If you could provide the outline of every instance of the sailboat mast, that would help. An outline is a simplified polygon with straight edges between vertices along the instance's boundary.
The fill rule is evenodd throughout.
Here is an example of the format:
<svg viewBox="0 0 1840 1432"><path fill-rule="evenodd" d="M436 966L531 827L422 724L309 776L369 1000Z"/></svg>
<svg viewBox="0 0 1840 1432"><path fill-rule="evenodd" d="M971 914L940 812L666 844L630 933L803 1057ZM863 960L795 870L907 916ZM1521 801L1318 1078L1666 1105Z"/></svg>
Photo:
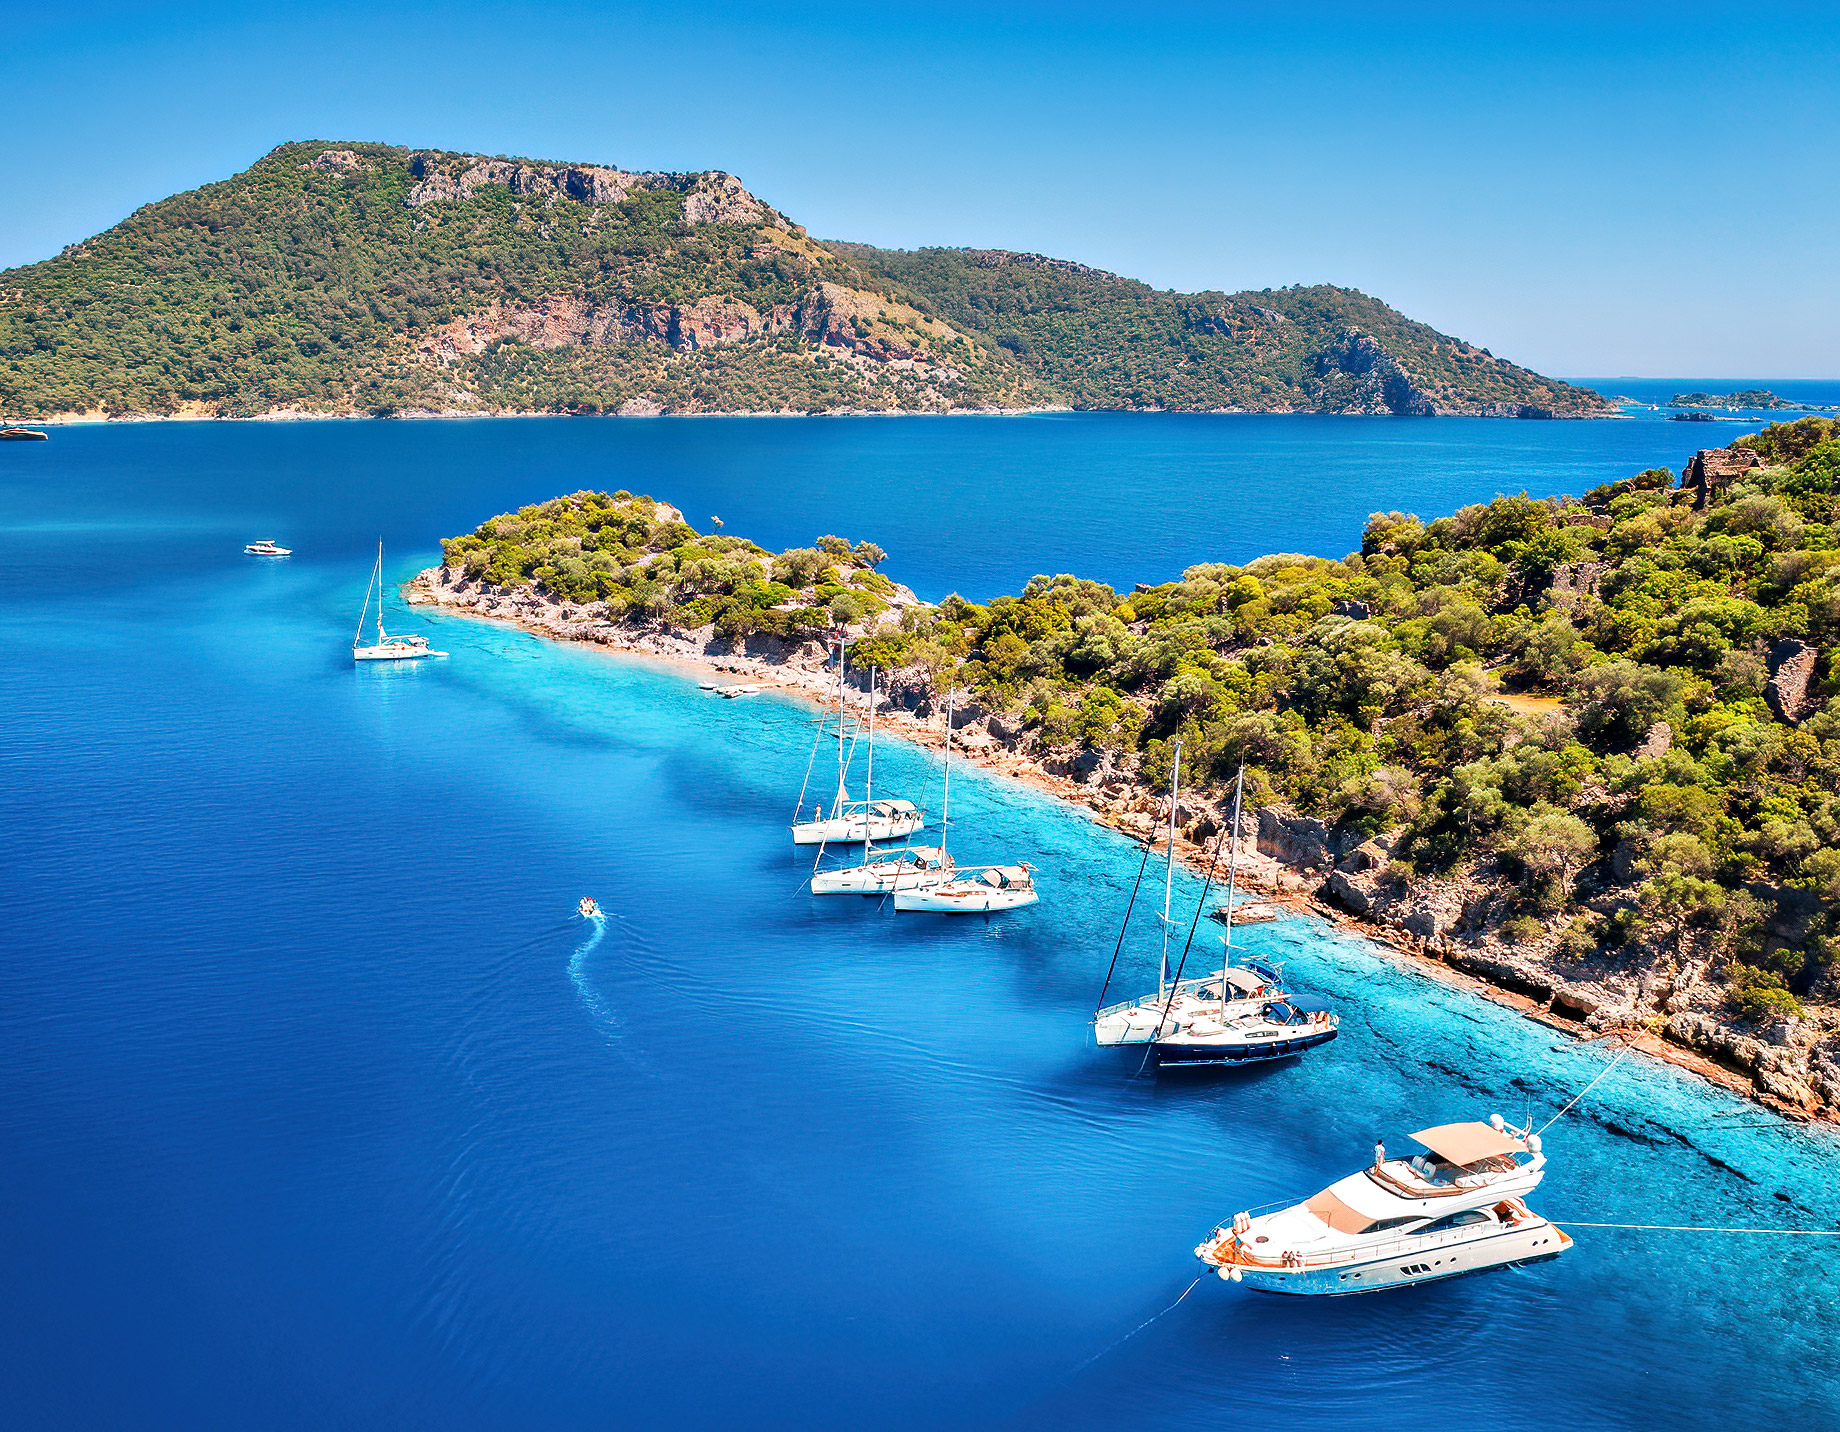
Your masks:
<svg viewBox="0 0 1840 1432"><path fill-rule="evenodd" d="M355 632L353 645L354 653L362 644L362 633L369 610L369 602L372 589L376 581L376 574L374 569L373 576L368 581L363 605L361 608L360 619Z"/></svg>
<svg viewBox="0 0 1840 1432"><path fill-rule="evenodd" d="M1244 770L1243 758L1236 778L1235 795L1228 838L1231 844L1227 898L1225 909L1225 933L1223 937L1223 967L1221 981L1222 1019L1224 1023L1228 996L1227 968L1231 965L1233 953L1231 943L1236 885L1236 875Z"/></svg>
<svg viewBox="0 0 1840 1432"><path fill-rule="evenodd" d="M1180 762L1182 744L1179 739L1173 742L1174 760L1172 767L1164 907L1162 915L1163 934L1159 984L1159 998L1163 997L1168 981L1168 947L1171 924L1171 907L1176 831L1176 816L1178 799Z"/></svg>
<svg viewBox="0 0 1840 1432"><path fill-rule="evenodd" d="M374 578L377 586L378 607L377 618L378 643L381 647L385 640L385 635L382 619L382 610L384 602L384 597L381 581L381 567L383 552L383 545L380 538Z"/></svg>
<svg viewBox="0 0 1840 1432"><path fill-rule="evenodd" d="M943 780L941 833L939 850L943 861L947 848L947 837L949 825L949 803L950 757L955 692L955 688L948 691L944 755L944 776Z"/></svg>
<svg viewBox="0 0 1840 1432"><path fill-rule="evenodd" d="M873 775L875 688L875 669L872 665L869 669L868 749L865 782L864 847L863 863L866 868L871 862L871 824L873 817L873 793L872 781Z"/></svg>
<svg viewBox="0 0 1840 1432"><path fill-rule="evenodd" d="M840 631L837 642L838 692L837 793L834 801L832 819L841 818L843 805L846 797L845 784L846 765L844 739L845 711L845 650L844 637Z"/></svg>

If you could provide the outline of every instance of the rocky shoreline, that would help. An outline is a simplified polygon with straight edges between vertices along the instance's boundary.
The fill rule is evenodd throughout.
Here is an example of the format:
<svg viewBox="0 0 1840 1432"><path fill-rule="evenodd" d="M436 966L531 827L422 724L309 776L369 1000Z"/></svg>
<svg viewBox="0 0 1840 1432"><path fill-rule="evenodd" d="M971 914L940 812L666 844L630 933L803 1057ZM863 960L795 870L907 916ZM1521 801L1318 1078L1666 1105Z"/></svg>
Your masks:
<svg viewBox="0 0 1840 1432"><path fill-rule="evenodd" d="M1723 1014L1703 970L1612 970L1581 960L1568 969L1556 951L1512 947L1490 934L1465 932L1462 913L1472 892L1461 875L1402 891L1386 878L1391 840L1385 835L1357 843L1279 805L1244 811L1237 832L1241 881L1249 890L1359 932L1423 973L1470 990L1581 1040L1613 1037L1796 1120L1840 1121L1840 1011L1817 1007L1806 1017L1752 1033ZM762 635L727 640L706 627L694 630L611 621L599 609L551 599L530 586L500 589L442 565L422 571L404 587L408 602L511 624L553 640L582 642L707 673L723 673L821 703L835 696L823 646ZM1101 752L1046 749L1018 724L970 704L954 715L954 754L988 771L1017 780L1090 812L1094 819L1137 838L1149 837L1167 818L1167 803ZM936 748L944 744L944 722L925 683L895 672L877 707L877 721L901 739ZM1177 813L1179 859L1205 870L1231 814L1216 803L1184 794Z"/></svg>

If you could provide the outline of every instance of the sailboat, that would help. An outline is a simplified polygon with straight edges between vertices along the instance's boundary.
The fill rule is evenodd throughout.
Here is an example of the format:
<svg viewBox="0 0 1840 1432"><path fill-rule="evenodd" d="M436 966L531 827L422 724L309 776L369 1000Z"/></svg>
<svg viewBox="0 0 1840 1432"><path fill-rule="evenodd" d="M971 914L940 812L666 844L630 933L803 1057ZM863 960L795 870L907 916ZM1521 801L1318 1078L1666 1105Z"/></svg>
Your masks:
<svg viewBox="0 0 1840 1432"><path fill-rule="evenodd" d="M1032 880L1032 868L1026 864L954 867L945 849L949 820L949 779L955 691L948 693L946 714L945 765L940 856L944 868L941 874L894 893L896 911L943 913L990 913L1035 903L1039 897Z"/></svg>
<svg viewBox="0 0 1840 1432"><path fill-rule="evenodd" d="M925 814L909 800L895 799L851 801L846 785L849 757L846 747L846 725L844 643L841 635L837 641L838 698L837 787L828 817L821 806L814 806L812 820L798 820L803 808L796 810L792 833L794 845L827 845L904 839L922 828ZM873 717L873 694L869 708Z"/></svg>
<svg viewBox="0 0 1840 1432"><path fill-rule="evenodd" d="M813 895L834 894L882 895L946 877L951 871L951 862L940 847L910 846L878 858L865 825L860 864L827 870L815 870L810 882ZM875 669L869 669L869 705L867 723L867 766L865 776L865 803L874 810L873 785Z"/></svg>
<svg viewBox="0 0 1840 1432"><path fill-rule="evenodd" d="M447 656L445 652L429 650L427 638L418 635L390 637L386 634L382 623L383 589L381 575L383 548L380 540L377 557L354 638L352 652L354 661L387 661L410 660L433 656ZM377 636L374 644L363 645L364 624L370 608L372 590L376 592L377 612Z"/></svg>
<svg viewBox="0 0 1840 1432"><path fill-rule="evenodd" d="M1169 978L1169 947L1175 839L1182 743L1175 741L1172 767L1164 901L1161 915L1164 939L1156 995L1099 1009L1092 1020L1099 1046L1151 1045L1158 1064L1169 1067L1249 1063L1294 1056L1336 1038L1340 1021L1332 1013L1300 1009L1283 988L1279 971L1259 961L1233 965L1232 927L1237 888L1238 837L1243 796L1244 764L1237 775L1230 831L1232 838L1221 969L1196 979Z"/></svg>

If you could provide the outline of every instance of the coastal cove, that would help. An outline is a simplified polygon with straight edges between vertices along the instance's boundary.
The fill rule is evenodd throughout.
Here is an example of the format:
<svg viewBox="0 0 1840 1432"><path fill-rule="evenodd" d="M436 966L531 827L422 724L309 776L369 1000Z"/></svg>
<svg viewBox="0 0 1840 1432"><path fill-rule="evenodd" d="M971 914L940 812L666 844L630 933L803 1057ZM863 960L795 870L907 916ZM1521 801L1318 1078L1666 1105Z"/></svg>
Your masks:
<svg viewBox="0 0 1840 1432"><path fill-rule="evenodd" d="M1124 584L1278 549L1342 556L1375 508L1439 513L1504 492L1579 491L1655 464L1678 469L1704 439L1684 425L1138 415L1000 418L108 425L0 451L0 626L7 958L0 972L10 1043L0 1115L14 1169L0 1200L18 1249L6 1275L0 1381L21 1423L316 1426L652 1425L1205 1427L1422 1420L1433 1397L1480 1427L1527 1432L1667 1419L1685 1430L1840 1421L1829 1346L1840 1307L1840 1243L1586 1230L1558 1263L1381 1297L1311 1301L1258 1297L1208 1278L1156 1323L1196 1272L1188 1250L1234 1210L1307 1193L1365 1161L1375 1137L1495 1113L1542 1122L1605 1068L1609 1054L1414 972L1361 937L1303 915L1248 929L1245 941L1344 1017L1342 1038L1302 1062L1220 1079L1142 1080L1092 1046L1088 1018L1139 859L1129 838L1016 781L954 768L953 842L964 859L1023 855L1040 865L1042 903L1002 921L935 921L807 896L784 827L814 737L810 704L776 695L722 702L677 672L390 598L389 627L435 635L447 661L354 672L347 649L379 536L391 593L487 515L583 487L643 491L778 548L834 532L887 546L886 574L927 598L1012 592L1036 572L1074 571ZM1555 1220L1834 1228L1840 1138L1783 1121L1657 1061L1629 1058L1550 1131L1541 1209ZM937 807L937 757L890 741L876 776ZM1132 987L1155 975L1148 929L1125 947ZM612 912L604 932L570 918L583 893ZM242 555L258 536L294 549L284 561ZM1201 881L1179 871L1176 898L1192 912Z"/></svg>

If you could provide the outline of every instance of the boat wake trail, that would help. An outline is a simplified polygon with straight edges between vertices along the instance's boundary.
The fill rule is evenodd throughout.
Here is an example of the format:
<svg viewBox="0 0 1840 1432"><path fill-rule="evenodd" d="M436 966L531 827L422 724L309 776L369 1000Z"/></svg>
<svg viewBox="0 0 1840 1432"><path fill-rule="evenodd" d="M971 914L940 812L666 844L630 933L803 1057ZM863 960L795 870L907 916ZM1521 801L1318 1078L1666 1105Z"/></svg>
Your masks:
<svg viewBox="0 0 1840 1432"><path fill-rule="evenodd" d="M607 927L620 917L604 916L584 922L590 927L586 937L573 952L568 963L568 973L579 999L609 1046L614 1047L635 1070L640 1068L627 1044L627 1024L624 1018L589 977L588 972L591 957L606 937ZM622 935L630 937L632 933L621 920Z"/></svg>

